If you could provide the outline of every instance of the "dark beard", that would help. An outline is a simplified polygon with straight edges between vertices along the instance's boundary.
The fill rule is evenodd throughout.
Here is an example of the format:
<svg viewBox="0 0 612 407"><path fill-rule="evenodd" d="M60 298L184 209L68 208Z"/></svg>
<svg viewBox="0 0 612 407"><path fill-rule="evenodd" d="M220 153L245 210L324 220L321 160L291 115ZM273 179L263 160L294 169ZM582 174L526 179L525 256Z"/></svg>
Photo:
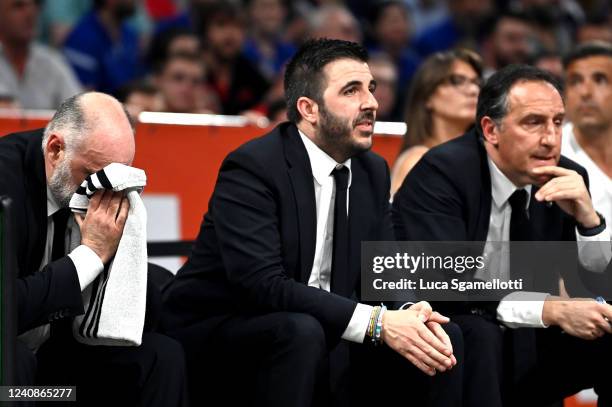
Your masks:
<svg viewBox="0 0 612 407"><path fill-rule="evenodd" d="M369 150L369 148L366 149L354 143L351 137L352 130L363 120L371 120L373 123L375 118L373 111L365 111L360 113L350 126L340 117L327 110L325 106L321 103L320 112L320 128L318 133L318 137L322 144L321 148L331 156L337 156L346 157L345 160L354 156L361 152Z"/></svg>

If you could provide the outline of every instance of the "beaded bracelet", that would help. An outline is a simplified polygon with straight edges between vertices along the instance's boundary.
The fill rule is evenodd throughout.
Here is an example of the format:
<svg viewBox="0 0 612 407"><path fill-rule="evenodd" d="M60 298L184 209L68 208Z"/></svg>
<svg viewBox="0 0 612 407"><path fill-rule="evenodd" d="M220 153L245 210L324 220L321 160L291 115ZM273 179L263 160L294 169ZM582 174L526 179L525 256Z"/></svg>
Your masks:
<svg viewBox="0 0 612 407"><path fill-rule="evenodd" d="M366 335L371 338L374 338L375 330L376 323L378 315L380 312L381 307L377 306L375 307L374 307L371 313Z"/></svg>
<svg viewBox="0 0 612 407"><path fill-rule="evenodd" d="M380 345L382 342L381 338L382 328L382 318L387 309L385 305L381 303L380 311L378 315L376 323L375 334L373 338L373 342L375 346Z"/></svg>

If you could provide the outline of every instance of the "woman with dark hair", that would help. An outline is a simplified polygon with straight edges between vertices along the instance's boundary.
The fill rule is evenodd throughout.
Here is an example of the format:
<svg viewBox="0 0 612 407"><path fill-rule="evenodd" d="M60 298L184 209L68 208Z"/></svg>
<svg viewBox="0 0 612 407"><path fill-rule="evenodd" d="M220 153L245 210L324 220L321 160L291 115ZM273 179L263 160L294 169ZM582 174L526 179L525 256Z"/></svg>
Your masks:
<svg viewBox="0 0 612 407"><path fill-rule="evenodd" d="M391 176L391 196L395 193L410 170L430 148L463 134L474 123L478 95L482 81L482 59L474 52L463 49L449 51L436 53L427 58L419 68L412 80L407 102L405 118L407 129L400 154L394 165Z"/></svg>

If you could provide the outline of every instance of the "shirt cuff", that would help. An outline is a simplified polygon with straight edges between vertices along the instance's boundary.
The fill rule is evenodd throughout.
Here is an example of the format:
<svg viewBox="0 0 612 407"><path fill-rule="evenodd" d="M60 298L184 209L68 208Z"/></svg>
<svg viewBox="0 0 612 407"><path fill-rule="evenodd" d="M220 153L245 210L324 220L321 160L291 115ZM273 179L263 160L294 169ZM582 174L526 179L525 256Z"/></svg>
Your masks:
<svg viewBox="0 0 612 407"><path fill-rule="evenodd" d="M542 322L542 313L544 302L549 295L548 293L518 291L506 295L500 302L497 308L497 319L510 328L520 328L524 327L535 328L544 328L548 327Z"/></svg>
<svg viewBox="0 0 612 407"><path fill-rule="evenodd" d="M342 335L342 339L358 343L363 343L373 309L373 307L369 305L358 303L355 309L347 327Z"/></svg>
<svg viewBox="0 0 612 407"><path fill-rule="evenodd" d="M74 263L79 280L81 291L83 291L103 270L104 266L101 260L95 252L85 245L81 245L76 248L68 255Z"/></svg>
<svg viewBox="0 0 612 407"><path fill-rule="evenodd" d="M610 240L610 230L608 224L603 231L596 235L590 236L581 235L577 229L576 232L576 238L578 249L578 255L580 263L586 270L593 272L604 272L608 264L612 258L612 246Z"/></svg>

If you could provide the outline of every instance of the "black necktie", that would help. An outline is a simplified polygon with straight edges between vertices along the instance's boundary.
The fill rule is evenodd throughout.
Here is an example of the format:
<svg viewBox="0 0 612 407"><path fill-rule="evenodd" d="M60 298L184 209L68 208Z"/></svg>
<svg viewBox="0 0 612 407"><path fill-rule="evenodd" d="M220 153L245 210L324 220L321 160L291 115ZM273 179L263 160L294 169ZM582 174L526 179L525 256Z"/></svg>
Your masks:
<svg viewBox="0 0 612 407"><path fill-rule="evenodd" d="M70 208L62 208L53 215L54 231L52 248L51 261L54 261L60 258L65 256L65 239L67 223L70 213Z"/></svg>
<svg viewBox="0 0 612 407"><path fill-rule="evenodd" d="M331 291L336 292L343 289L339 286L338 282L346 280L348 275L349 261L349 234L347 210L347 191L348 187L349 171L347 167L342 166L333 170L332 173L335 179L336 189L334 207L334 226L331 274Z"/></svg>
<svg viewBox="0 0 612 407"><path fill-rule="evenodd" d="M510 331L509 337L512 344L513 356L512 354L514 380L518 380L523 377L526 373L537 361L535 335L532 329L519 328ZM510 242L530 241L531 239L527 206L528 192L523 189L518 189L513 193L509 199L509 203L512 209L510 227ZM520 252L519 247L522 244L515 244L510 245L510 278L514 279L519 278L527 279L531 271L528 266L529 261Z"/></svg>
<svg viewBox="0 0 612 407"><path fill-rule="evenodd" d="M526 206L528 194L526 190L522 189L518 189L512 194L508 200L512 209L510 227L510 241L527 241L531 240L529 230L529 220Z"/></svg>

